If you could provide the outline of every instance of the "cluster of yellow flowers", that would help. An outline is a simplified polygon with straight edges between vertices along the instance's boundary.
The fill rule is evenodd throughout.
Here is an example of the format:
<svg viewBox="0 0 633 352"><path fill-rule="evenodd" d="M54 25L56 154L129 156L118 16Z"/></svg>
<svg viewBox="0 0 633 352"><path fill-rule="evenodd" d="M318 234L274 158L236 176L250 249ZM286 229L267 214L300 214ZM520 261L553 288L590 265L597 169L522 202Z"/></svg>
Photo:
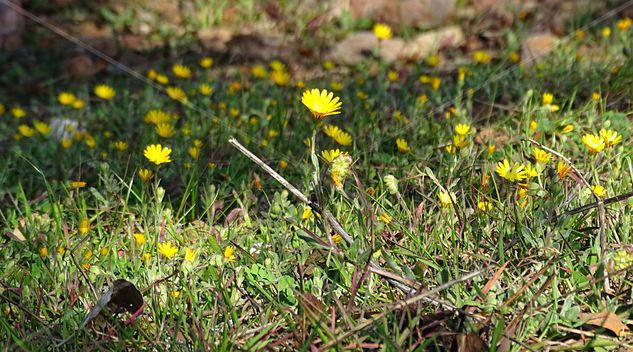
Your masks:
<svg viewBox="0 0 633 352"><path fill-rule="evenodd" d="M582 140L587 149L590 154L598 154L606 148L610 148L617 144L621 142L622 136L617 132L613 130L601 129L598 135L592 134L587 134L583 135Z"/></svg>
<svg viewBox="0 0 633 352"><path fill-rule="evenodd" d="M460 124L456 124L454 130L454 134L452 138L452 143L446 147L447 152L454 153L458 150L466 147L470 145L470 135L474 133L470 125L461 123Z"/></svg>

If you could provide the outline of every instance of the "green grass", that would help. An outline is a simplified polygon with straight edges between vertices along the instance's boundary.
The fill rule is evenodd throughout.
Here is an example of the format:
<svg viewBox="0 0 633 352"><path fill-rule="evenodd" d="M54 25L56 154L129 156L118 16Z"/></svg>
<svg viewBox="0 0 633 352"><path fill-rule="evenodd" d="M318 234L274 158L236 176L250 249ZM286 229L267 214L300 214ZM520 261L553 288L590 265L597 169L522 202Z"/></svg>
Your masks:
<svg viewBox="0 0 633 352"><path fill-rule="evenodd" d="M338 67L310 76L294 71L287 86L218 63L208 70L198 67L199 56L182 56L194 76L182 80L170 73L174 62L158 61L153 68L189 94L187 105L169 98L160 90L119 73L105 73L84 84L50 84L44 99L2 100L5 111L0 117L0 152L6 156L0 174L0 216L4 237L0 263L0 338L11 349L44 349L72 336L65 348L213 350L310 350L314 348L401 350L444 350L480 341L489 349L608 349L631 344L629 335L618 338L609 330L587 323L587 314L611 310L626 324L630 321L631 207L627 199L594 208L571 214L565 213L596 200L575 171L561 177L556 170L562 155L569 159L590 185L604 186L607 199L630 192L633 175L630 124L633 72L631 30L619 31L614 22L612 36L602 39L598 29L589 30L585 39L566 39L547 60L525 68L511 63L509 49L489 64L467 63L465 80L459 81L457 70L441 70L422 64L397 63L390 67L371 59L351 69ZM108 326L95 321L80 329L83 319L109 284L119 277L130 281L144 293L145 311L133 325L107 314ZM317 122L301 102L302 86L331 89L331 81L341 82L342 113ZM494 172L499 161L535 164L531 140L553 150L552 159L521 187ZM227 142L234 137L316 203L310 217L307 206ZM305 147L316 129L316 152L339 148L354 160L340 189L331 178L332 166ZM18 127L61 118L76 121L79 127L67 133L73 144L65 148L56 134L21 136ZM580 139L605 128L622 134L621 141L593 156ZM175 135L164 139L144 117L157 108L169 114ZM156 143L172 148L171 162L156 167L142 155L147 145ZM334 124L352 135L352 145L342 146L321 132L325 124ZM448 153L458 122L471 125L465 146ZM63 89L86 101L82 109L61 105L56 98ZM117 91L112 100L99 99L92 91L97 84L108 84ZM170 260L159 253L158 245L168 241L179 248ZM353 238L331 246L337 223ZM442 78L437 90L419 81L420 75ZM560 109L553 113L540 99L548 91ZM581 45L601 54L593 59L575 56ZM442 287L427 298L402 292L408 285L419 293ZM444 190L454 193L454 203L443 206L438 195ZM399 153L395 139L404 137L412 151ZM214 88L210 97L194 92L203 82ZM142 181L137 172L144 167L154 173L152 180ZM9 110L21 105L27 116L16 120ZM387 80L389 69L400 73L397 82ZM186 249L197 252L193 262L185 260ZM321 210L331 212L336 221L327 221ZM114 145L118 140L128 144L122 152ZM145 234L145 243L135 242L135 234ZM200 143L196 159L190 150ZM79 229L87 218L90 229ZM610 275L606 292L604 273ZM73 180L87 183L74 188Z"/></svg>

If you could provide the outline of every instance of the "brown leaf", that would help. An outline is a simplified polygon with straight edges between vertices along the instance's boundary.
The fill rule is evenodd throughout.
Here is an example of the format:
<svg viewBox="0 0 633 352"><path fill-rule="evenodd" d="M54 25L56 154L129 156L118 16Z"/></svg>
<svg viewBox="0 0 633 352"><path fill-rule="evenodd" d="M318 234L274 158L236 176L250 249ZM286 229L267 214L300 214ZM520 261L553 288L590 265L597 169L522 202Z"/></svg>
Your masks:
<svg viewBox="0 0 633 352"><path fill-rule="evenodd" d="M11 239L21 242L27 241L26 240L19 228L15 228L13 231L9 231L4 234Z"/></svg>
<svg viewBox="0 0 633 352"><path fill-rule="evenodd" d="M486 344L480 336L474 333L470 333L466 334L462 333L456 336L456 340L458 345L458 350L464 352L475 352L487 350Z"/></svg>
<svg viewBox="0 0 633 352"><path fill-rule="evenodd" d="M581 314L580 318L588 325L598 326L606 329L611 331L616 334L616 336L620 337L625 336L629 329L621 320L618 315L612 312L608 311L603 311L596 313L589 313Z"/></svg>

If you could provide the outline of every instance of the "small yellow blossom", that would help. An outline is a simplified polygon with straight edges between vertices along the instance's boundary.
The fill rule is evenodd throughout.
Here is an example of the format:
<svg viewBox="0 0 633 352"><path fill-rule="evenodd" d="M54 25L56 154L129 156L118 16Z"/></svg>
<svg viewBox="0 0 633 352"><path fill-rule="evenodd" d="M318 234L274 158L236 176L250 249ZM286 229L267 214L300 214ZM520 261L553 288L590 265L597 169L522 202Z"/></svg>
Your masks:
<svg viewBox="0 0 633 352"><path fill-rule="evenodd" d="M286 69L286 67L284 63L278 60L273 60L270 64L271 69L274 71L285 71Z"/></svg>
<svg viewBox="0 0 633 352"><path fill-rule="evenodd" d="M399 152L403 153L407 153L411 151L412 150L410 146L408 145L407 141L403 138L397 138L396 141L397 148Z"/></svg>
<svg viewBox="0 0 633 352"><path fill-rule="evenodd" d="M496 167L496 171L499 176L511 182L517 181L521 181L527 177L527 173L524 166L516 162L511 166L508 160L504 159L503 161L497 163Z"/></svg>
<svg viewBox="0 0 633 352"><path fill-rule="evenodd" d="M313 217L313 213L312 209L308 206L304 206L302 214L302 220L304 221L309 219Z"/></svg>
<svg viewBox="0 0 633 352"><path fill-rule="evenodd" d="M428 98L426 94L421 94L417 99L417 103L420 105L424 105L428 100Z"/></svg>
<svg viewBox="0 0 633 352"><path fill-rule="evenodd" d="M147 77L151 80L155 80L157 75L157 72L153 69L149 69L147 73Z"/></svg>
<svg viewBox="0 0 633 352"><path fill-rule="evenodd" d="M157 74L156 77L156 82L162 85L166 85L169 83L169 79L166 75L162 74Z"/></svg>
<svg viewBox="0 0 633 352"><path fill-rule="evenodd" d="M199 63L200 67L205 68L211 68L214 62L214 61L212 58L208 57L204 57L200 59Z"/></svg>
<svg viewBox="0 0 633 352"><path fill-rule="evenodd" d="M437 77L433 77L432 81L431 82L431 88L435 91L437 91L440 87L442 80L441 78Z"/></svg>
<svg viewBox="0 0 633 352"><path fill-rule="evenodd" d="M191 77L191 69L188 67L184 65L178 64L176 64L172 66L172 71L176 77L182 78L186 79Z"/></svg>
<svg viewBox="0 0 633 352"><path fill-rule="evenodd" d="M332 236L332 238L333 242L338 245L343 239L341 235L337 233Z"/></svg>
<svg viewBox="0 0 633 352"><path fill-rule="evenodd" d="M175 256L175 255L178 251L177 247L173 246L171 241L166 241L168 242L160 243L158 245L158 249L159 253L167 259L170 259Z"/></svg>
<svg viewBox="0 0 633 352"><path fill-rule="evenodd" d="M606 38L610 37L611 35L611 28L609 27L603 27L601 30L601 35Z"/></svg>
<svg viewBox="0 0 633 352"><path fill-rule="evenodd" d="M376 23L373 28L373 32L376 37L380 40L384 40L392 38L393 35L391 27L389 25L382 23Z"/></svg>
<svg viewBox="0 0 633 352"><path fill-rule="evenodd" d="M31 127L25 124L22 124L18 126L18 130L21 135L27 138L29 138L33 136L37 131Z"/></svg>
<svg viewBox="0 0 633 352"><path fill-rule="evenodd" d="M193 263L195 260L197 253L197 252L191 249L187 248L186 247L185 252L184 260L187 262Z"/></svg>
<svg viewBox="0 0 633 352"><path fill-rule="evenodd" d="M179 290L174 290L170 292L171 296L171 297L176 299L180 297L181 293Z"/></svg>
<svg viewBox="0 0 633 352"><path fill-rule="evenodd" d="M496 146L497 145L491 144L487 146L487 152L490 157L494 152L496 150Z"/></svg>
<svg viewBox="0 0 633 352"><path fill-rule="evenodd" d="M82 234L87 234L90 229L90 224L89 219L85 218L82 218L80 221L78 228L79 233Z"/></svg>
<svg viewBox="0 0 633 352"><path fill-rule="evenodd" d="M101 85L97 85L94 89L94 92L96 96L104 100L111 100L116 94L115 90L110 86L103 84L99 84Z"/></svg>
<svg viewBox="0 0 633 352"><path fill-rule="evenodd" d="M146 113L146 114L144 118L144 122L148 124L153 124L157 125L161 123L170 122L171 118L171 116L167 113L161 110L151 110Z"/></svg>
<svg viewBox="0 0 633 352"><path fill-rule="evenodd" d="M223 255L226 260L230 262L232 262L236 260L236 256L235 256L233 247L231 245L227 245L224 250Z"/></svg>
<svg viewBox="0 0 633 352"><path fill-rule="evenodd" d="M487 52L479 50L480 51L475 51L473 54L473 61L475 61L477 63L483 64L487 64L491 61L491 57L490 56Z"/></svg>
<svg viewBox="0 0 633 352"><path fill-rule="evenodd" d="M461 149L466 147L470 144L470 140L463 135L462 135L457 134L453 136L453 144L457 149Z"/></svg>
<svg viewBox="0 0 633 352"><path fill-rule="evenodd" d="M279 162L279 166L281 170L285 170L288 166L288 162L285 160L280 160Z"/></svg>
<svg viewBox="0 0 633 352"><path fill-rule="evenodd" d="M114 144L115 149L122 152L123 151L127 150L129 144L124 141L118 140L120 141L116 141Z"/></svg>
<svg viewBox="0 0 633 352"><path fill-rule="evenodd" d="M91 259L93 255L93 254L92 250L89 249L84 252L83 259L87 261Z"/></svg>
<svg viewBox="0 0 633 352"><path fill-rule="evenodd" d="M627 17L622 19L621 19L616 22L616 26L619 30L623 31L628 29L629 28L633 25L633 21L631 18Z"/></svg>
<svg viewBox="0 0 633 352"><path fill-rule="evenodd" d="M333 91L339 91L343 90L344 86L342 82L334 81L332 81L331 80L330 85Z"/></svg>
<svg viewBox="0 0 633 352"><path fill-rule="evenodd" d="M137 233L133 235L136 245L143 245L146 241L146 236L142 233Z"/></svg>
<svg viewBox="0 0 633 352"><path fill-rule="evenodd" d="M159 165L163 163L167 163L171 162L170 155L172 151L169 147L163 147L159 144L153 144L147 146L144 151L144 155L149 161L155 163L153 164Z"/></svg>
<svg viewBox="0 0 633 352"><path fill-rule="evenodd" d="M199 157L201 148L194 146L187 148L187 151L191 158L194 159L198 159Z"/></svg>
<svg viewBox="0 0 633 352"><path fill-rule="evenodd" d="M489 211L493 208L493 204L491 202L485 201L480 201L477 203L477 207L480 212L485 212Z"/></svg>
<svg viewBox="0 0 633 352"><path fill-rule="evenodd" d="M13 115L15 119L22 119L25 115L26 117L26 111L20 107L13 107L11 110L11 114Z"/></svg>
<svg viewBox="0 0 633 352"><path fill-rule="evenodd" d="M447 208L451 206L454 203L456 203L456 197L454 193L450 192L441 191L438 193L438 197L443 208Z"/></svg>
<svg viewBox="0 0 633 352"><path fill-rule="evenodd" d="M252 75L258 78L264 78L266 77L268 73L266 69L263 65L255 65L251 67L250 71Z"/></svg>
<svg viewBox="0 0 633 352"><path fill-rule="evenodd" d="M571 169L572 168L571 165L569 165L562 161L558 161L557 166L557 173L559 177L561 179L565 177Z"/></svg>
<svg viewBox="0 0 633 352"><path fill-rule="evenodd" d="M571 124L565 125L561 131L562 134L566 134L572 132L574 129L574 125Z"/></svg>
<svg viewBox="0 0 633 352"><path fill-rule="evenodd" d="M600 101L601 98L601 94L598 92L593 92L592 95L592 100L595 101Z"/></svg>
<svg viewBox="0 0 633 352"><path fill-rule="evenodd" d="M439 66L440 62L440 56L436 54L432 54L425 59L425 61L428 65L432 67L436 67Z"/></svg>
<svg viewBox="0 0 633 352"><path fill-rule="evenodd" d="M92 266L88 263L84 263L81 265L84 270L85 271L89 271L91 267Z"/></svg>
<svg viewBox="0 0 633 352"><path fill-rule="evenodd" d="M76 189L85 187L87 183L83 181L70 181L69 183L69 187L72 189Z"/></svg>
<svg viewBox="0 0 633 352"><path fill-rule="evenodd" d="M350 134L342 131L337 135L334 138L335 141L339 144L343 146L347 146L351 144L352 142L352 138Z"/></svg>
<svg viewBox="0 0 633 352"><path fill-rule="evenodd" d="M174 100L182 103L185 104L189 101L188 100L186 93L181 88L173 86L171 86L166 88L166 92L169 97Z"/></svg>
<svg viewBox="0 0 633 352"><path fill-rule="evenodd" d="M342 132L342 130L338 127L333 125L329 125L324 126L323 131L328 137L333 138Z"/></svg>
<svg viewBox="0 0 633 352"><path fill-rule="evenodd" d="M538 127L538 122L535 120L531 120L529 127L529 128L531 131L535 131Z"/></svg>
<svg viewBox="0 0 633 352"><path fill-rule="evenodd" d="M383 212L380 216L380 220L386 224L390 224L392 221L392 217L388 214L385 212Z"/></svg>
<svg viewBox="0 0 633 352"><path fill-rule="evenodd" d="M57 253L61 256L63 256L64 255L66 250L65 247L61 246L60 245L57 249Z"/></svg>
<svg viewBox="0 0 633 352"><path fill-rule="evenodd" d="M61 92L58 96L58 101L63 105L72 105L76 99L75 95L73 93L67 92Z"/></svg>
<svg viewBox="0 0 633 352"><path fill-rule="evenodd" d="M148 182L154 175L152 171L148 169L143 168L138 171L138 175L142 182Z"/></svg>
<svg viewBox="0 0 633 352"><path fill-rule="evenodd" d="M103 257L107 256L107 255L109 251L110 250L106 247L102 247L100 250L100 256Z"/></svg>
<svg viewBox="0 0 633 352"><path fill-rule="evenodd" d="M150 254L146 252L147 253L143 253L142 258L142 260L146 263L150 261L151 257L151 255Z"/></svg>
<svg viewBox="0 0 633 352"><path fill-rule="evenodd" d="M526 175L528 179L540 176L540 172L530 163L526 163L525 166Z"/></svg>
<svg viewBox="0 0 633 352"><path fill-rule="evenodd" d="M47 247L41 247L40 250L40 256L45 257L48 255L48 251Z"/></svg>
<svg viewBox="0 0 633 352"><path fill-rule="evenodd" d="M613 146L618 143L622 141L622 136L617 133L616 131L612 130L600 129L599 134L602 139L604 143L606 148L612 147Z"/></svg>
<svg viewBox="0 0 633 352"><path fill-rule="evenodd" d="M165 138L169 138L174 136L175 134L175 130L173 126L169 123L160 123L155 126L155 131L160 137Z"/></svg>
<svg viewBox="0 0 633 352"><path fill-rule="evenodd" d="M590 154L596 154L602 151L605 147L605 141L599 136L592 134L585 134L582 138L583 143L584 143L588 150Z"/></svg>
<svg viewBox="0 0 633 352"><path fill-rule="evenodd" d="M397 81L399 77L399 75L397 71L393 70L389 70L387 74L388 81L393 82Z"/></svg>
<svg viewBox="0 0 633 352"><path fill-rule="evenodd" d="M592 188L593 193L599 198L604 198L606 194L607 193L605 188L603 186L599 185L594 185Z"/></svg>
<svg viewBox="0 0 633 352"><path fill-rule="evenodd" d="M213 93L213 89L212 88L209 84L203 83L198 86L198 90L202 96L209 96Z"/></svg>
<svg viewBox="0 0 633 352"><path fill-rule="evenodd" d="M533 149L533 154L536 161L539 164L545 165L546 164L551 160L552 156L551 154L537 147L536 147L534 148Z"/></svg>
<svg viewBox="0 0 633 352"><path fill-rule="evenodd" d="M274 83L280 86L286 86L290 82L291 78L290 74L288 72L284 71L278 71L276 70L271 73L270 78Z"/></svg>
<svg viewBox="0 0 633 352"><path fill-rule="evenodd" d="M457 124L455 127L455 133L458 135L465 136L471 133L472 133L471 128L469 124Z"/></svg>

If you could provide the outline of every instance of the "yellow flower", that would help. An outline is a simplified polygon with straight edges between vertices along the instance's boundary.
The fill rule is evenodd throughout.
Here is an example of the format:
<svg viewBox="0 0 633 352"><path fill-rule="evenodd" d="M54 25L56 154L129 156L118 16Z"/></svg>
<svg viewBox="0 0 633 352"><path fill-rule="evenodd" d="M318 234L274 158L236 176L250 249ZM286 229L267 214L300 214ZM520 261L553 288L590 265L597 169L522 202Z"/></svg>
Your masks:
<svg viewBox="0 0 633 352"><path fill-rule="evenodd" d="M191 249L187 248L186 247L185 252L184 260L188 262L193 263L195 260L197 253L197 252Z"/></svg>
<svg viewBox="0 0 633 352"><path fill-rule="evenodd" d="M103 84L99 84L101 85L97 85L94 89L94 92L96 96L104 100L111 100L116 94L115 90L111 87L107 85Z"/></svg>
<svg viewBox="0 0 633 352"><path fill-rule="evenodd" d="M181 294L182 293L178 290L175 290L171 291L171 294L172 298L179 298Z"/></svg>
<svg viewBox="0 0 633 352"><path fill-rule="evenodd" d="M201 95L205 96L209 96L212 94L213 90L209 84L203 83L199 85L198 89Z"/></svg>
<svg viewBox="0 0 633 352"><path fill-rule="evenodd" d="M451 206L452 204L456 202L456 197L454 193L452 192L447 192L441 191L438 193L438 197L443 208L447 208Z"/></svg>
<svg viewBox="0 0 633 352"><path fill-rule="evenodd" d="M481 212L485 212L489 211L493 208L493 204L491 202L485 201L479 201L477 205L478 210Z"/></svg>
<svg viewBox="0 0 633 352"><path fill-rule="evenodd" d="M320 93L318 89L304 90L301 101L312 113L315 118L320 119L331 115L340 114L341 103L339 98L334 96L334 94L323 89Z"/></svg>
<svg viewBox="0 0 633 352"><path fill-rule="evenodd" d="M187 149L188 154L190 155L192 159L198 159L198 158L200 154L200 148L195 146L192 146Z"/></svg>
<svg viewBox="0 0 633 352"><path fill-rule="evenodd" d="M544 165L548 163L551 160L552 156L551 154L537 147L536 147L534 148L533 149L533 154L535 158L537 163Z"/></svg>
<svg viewBox="0 0 633 352"><path fill-rule="evenodd" d="M214 61L212 58L208 57L204 57L200 59L199 64L202 68L209 68L213 66Z"/></svg>
<svg viewBox="0 0 633 352"><path fill-rule="evenodd" d="M343 239L341 235L338 234L334 234L332 237L332 239L335 244L339 244L342 240Z"/></svg>
<svg viewBox="0 0 633 352"><path fill-rule="evenodd" d="M58 101L63 105L69 105L73 104L76 98L74 94L69 92L61 92L58 96Z"/></svg>
<svg viewBox="0 0 633 352"><path fill-rule="evenodd" d="M186 94L182 89L178 87L171 86L166 88L167 95L172 99L176 101L180 102L184 104L188 102L188 99Z"/></svg>
<svg viewBox="0 0 633 352"><path fill-rule="evenodd" d="M526 175L528 179L540 176L540 172L530 163L526 163L525 166Z"/></svg>
<svg viewBox="0 0 633 352"><path fill-rule="evenodd" d="M518 63L521 59L521 57L519 53L515 51L511 52L509 57L511 62L516 63Z"/></svg>
<svg viewBox="0 0 633 352"><path fill-rule="evenodd" d="M146 241L146 237L144 234L140 233L137 233L133 235L135 240L136 245L143 245Z"/></svg>
<svg viewBox="0 0 633 352"><path fill-rule="evenodd" d="M491 57L490 56L487 52L479 50L480 51L475 51L473 54L473 61L483 64L487 64L491 61Z"/></svg>
<svg viewBox="0 0 633 352"><path fill-rule="evenodd" d="M82 267L85 271L89 271L91 267L92 266L88 263L85 263L81 265Z"/></svg>
<svg viewBox="0 0 633 352"><path fill-rule="evenodd" d="M599 101L601 98L601 94L598 92L593 92L592 95L592 100L595 101Z"/></svg>
<svg viewBox="0 0 633 352"><path fill-rule="evenodd" d="M85 218L82 218L80 221L78 228L79 233L81 234L85 234L89 232L90 228L90 224L89 219Z"/></svg>
<svg viewBox="0 0 633 352"><path fill-rule="evenodd" d="M278 60L273 60L270 64L271 69L274 71L285 71L286 69L286 67L284 63Z"/></svg>
<svg viewBox="0 0 633 352"><path fill-rule="evenodd" d="M159 144L153 144L147 146L144 151L144 155L149 161L155 163L153 164L159 165L163 163L167 163L171 162L170 155L172 151L169 147L163 147Z"/></svg>
<svg viewBox="0 0 633 352"><path fill-rule="evenodd" d="M557 166L557 173L560 179L564 178L571 169L571 165L569 165L561 161L558 161Z"/></svg>
<svg viewBox="0 0 633 352"><path fill-rule="evenodd" d="M91 259L93 255L93 252L91 250L87 250L84 254L83 257L85 261L86 259L86 261Z"/></svg>
<svg viewBox="0 0 633 352"><path fill-rule="evenodd" d="M57 249L57 253L61 256L63 256L64 255L66 250L65 247L61 246L60 245Z"/></svg>
<svg viewBox="0 0 633 352"><path fill-rule="evenodd" d="M186 79L191 77L191 71L189 67L184 65L178 64L176 64L172 66L172 71L176 77L182 78Z"/></svg>
<svg viewBox="0 0 633 352"><path fill-rule="evenodd" d="M21 135L27 138L29 138L33 136L36 132L36 130L25 124L22 124L18 126L18 130Z"/></svg>
<svg viewBox="0 0 633 352"><path fill-rule="evenodd" d="M5 107L4 104L0 103L0 115L4 114L6 110L5 111Z"/></svg>
<svg viewBox="0 0 633 352"><path fill-rule="evenodd" d="M390 82L394 82L398 80L399 76L398 72L394 70L389 70L387 76L387 77Z"/></svg>
<svg viewBox="0 0 633 352"><path fill-rule="evenodd" d="M280 86L285 86L289 83L291 78L290 74L285 71L281 71L275 70L271 73L271 80L275 83Z"/></svg>
<svg viewBox="0 0 633 352"><path fill-rule="evenodd" d="M138 175L140 178L142 182L148 182L153 176L154 175L152 171L148 169L143 168L138 171Z"/></svg>
<svg viewBox="0 0 633 352"><path fill-rule="evenodd" d="M77 98L72 104L72 107L75 109L82 109L85 105L85 104L84 100L80 99Z"/></svg>
<svg viewBox="0 0 633 352"><path fill-rule="evenodd" d="M281 160L280 159L279 164L280 169L285 170L288 166L288 162L285 160Z"/></svg>
<svg viewBox="0 0 633 352"><path fill-rule="evenodd" d="M616 22L616 25L618 29L623 31L628 29L629 28L633 25L633 21L631 18L627 17L622 19L621 19Z"/></svg>
<svg viewBox="0 0 633 352"><path fill-rule="evenodd" d="M171 119L170 115L165 112L161 110L151 110L149 111L148 111L144 118L144 122L148 124L150 123L154 124L158 125L157 124L165 122L169 122Z"/></svg>
<svg viewBox="0 0 633 352"><path fill-rule="evenodd" d="M562 134L566 134L572 132L574 130L574 126L571 124L567 124L569 125L564 126L562 130L561 131Z"/></svg>
<svg viewBox="0 0 633 352"><path fill-rule="evenodd" d="M22 117L26 116L26 111L20 107L15 107L11 109L11 114L15 117L13 118L19 119L24 118Z"/></svg>
<svg viewBox="0 0 633 352"><path fill-rule="evenodd" d="M231 95L233 95L240 90L241 90L242 87L240 82L231 82L228 88L228 93Z"/></svg>
<svg viewBox="0 0 633 352"><path fill-rule="evenodd" d="M169 79L166 75L162 74L157 74L156 77L156 82L162 85L165 85L169 83Z"/></svg>
<svg viewBox="0 0 633 352"><path fill-rule="evenodd" d="M410 152L412 150L405 139L401 138L397 138L396 140L397 150L398 148L399 152L404 153Z"/></svg>
<svg viewBox="0 0 633 352"><path fill-rule="evenodd" d="M437 67L440 63L440 56L436 54L432 54L425 59L425 61L429 66L433 67Z"/></svg>
<svg viewBox="0 0 633 352"><path fill-rule="evenodd" d="M459 149L466 147L470 144L470 141L463 135L461 135L457 134L453 136L453 146Z"/></svg>
<svg viewBox="0 0 633 352"><path fill-rule="evenodd" d="M46 136L50 134L51 132L51 128L48 123L37 121L35 121L34 124L35 130L42 135Z"/></svg>
<svg viewBox="0 0 633 352"><path fill-rule="evenodd" d="M417 99L417 103L420 105L424 105L428 100L428 98L426 94L421 94Z"/></svg>
<svg viewBox="0 0 633 352"><path fill-rule="evenodd" d="M158 244L158 250L161 255L168 259L170 259L175 256L175 255L178 251L177 247L173 246L171 241L167 241L167 242Z"/></svg>
<svg viewBox="0 0 633 352"><path fill-rule="evenodd" d="M149 69L147 73L147 77L151 80L155 80L157 75L157 72L153 69Z"/></svg>
<svg viewBox="0 0 633 352"><path fill-rule="evenodd" d="M606 190L603 186L599 185L594 185L592 188L593 193L599 198L604 198L606 194Z"/></svg>
<svg viewBox="0 0 633 352"><path fill-rule="evenodd" d="M268 74L266 68L262 65L253 65L255 66L251 67L250 71L252 75L258 78L265 78L267 75Z"/></svg>
<svg viewBox="0 0 633 352"><path fill-rule="evenodd" d="M616 144L617 144L621 141L622 137L622 136L617 133L616 131L612 130L601 129L599 133L599 134L607 148L611 147Z"/></svg>
<svg viewBox="0 0 633 352"><path fill-rule="evenodd" d="M601 30L601 35L606 38L610 37L611 33L611 28L609 27L603 27Z"/></svg>
<svg viewBox="0 0 633 352"><path fill-rule="evenodd" d="M41 247L40 250L40 256L45 257L48 255L48 251L47 247Z"/></svg>
<svg viewBox="0 0 633 352"><path fill-rule="evenodd" d="M325 60L322 64L323 68L326 70L331 70L335 65L333 61L329 60Z"/></svg>
<svg viewBox="0 0 633 352"><path fill-rule="evenodd" d="M531 120L531 121L529 126L530 130L534 131L535 130L538 128L538 122L535 120Z"/></svg>
<svg viewBox="0 0 633 352"><path fill-rule="evenodd" d="M452 144L450 144L446 146L445 149L449 154L454 154L456 150L456 147Z"/></svg>
<svg viewBox="0 0 633 352"><path fill-rule="evenodd" d="M69 187L72 189L76 189L85 187L87 183L83 181L70 181L69 183Z"/></svg>
<svg viewBox="0 0 633 352"><path fill-rule="evenodd" d="M304 206L302 214L302 220L307 220L313 217L313 212L311 208L307 206Z"/></svg>
<svg viewBox="0 0 633 352"><path fill-rule="evenodd" d="M329 125L324 126L323 131L328 137L333 138L342 132L342 130L338 127L333 125Z"/></svg>
<svg viewBox="0 0 633 352"><path fill-rule="evenodd" d="M437 91L441 85L442 79L438 77L433 77L433 78L431 82L431 86L434 91Z"/></svg>
<svg viewBox="0 0 633 352"><path fill-rule="evenodd" d="M393 35L391 27L389 25L382 23L376 23L373 28L373 32L376 37L380 40L390 39Z"/></svg>
<svg viewBox="0 0 633 352"><path fill-rule="evenodd" d="M524 166L516 162L511 166L508 160L504 159L502 162L498 162L496 166L496 171L499 176L511 182L517 181L521 181L527 177L527 173Z"/></svg>
<svg viewBox="0 0 633 352"><path fill-rule="evenodd" d="M347 146L351 144L352 142L352 138L350 134L346 132L341 131L339 134L334 137L334 140L339 144L343 146Z"/></svg>
<svg viewBox="0 0 633 352"><path fill-rule="evenodd" d="M160 123L155 126L155 130L156 132L160 137L167 138L174 136L175 132L175 130L173 126L169 123Z"/></svg>
<svg viewBox="0 0 633 352"><path fill-rule="evenodd" d="M114 144L115 149L119 151L123 151L127 150L129 144L124 141L118 140L120 141L116 141Z"/></svg>
<svg viewBox="0 0 633 352"><path fill-rule="evenodd" d="M70 148L71 145L72 147L73 141L73 140L69 138L62 138L60 142L63 148L66 149Z"/></svg>
<svg viewBox="0 0 633 352"><path fill-rule="evenodd" d="M89 135L87 135L84 140L85 144L90 148L94 148L96 145L96 141L93 136Z"/></svg>
<svg viewBox="0 0 633 352"><path fill-rule="evenodd" d="M497 145L491 144L487 146L487 152L490 157L494 152L496 150L496 146Z"/></svg>
<svg viewBox="0 0 633 352"><path fill-rule="evenodd" d="M585 134L582 138L583 143L584 143L588 150L590 154L596 154L602 151L605 147L605 141L601 138L600 137L593 134Z"/></svg>
<svg viewBox="0 0 633 352"><path fill-rule="evenodd" d="M231 262L235 261L236 259L233 248L231 245L227 245L223 253L224 258L228 261Z"/></svg>
<svg viewBox="0 0 633 352"><path fill-rule="evenodd" d="M150 261L151 257L152 256L148 253L143 253L142 258L142 260L146 263Z"/></svg>
<svg viewBox="0 0 633 352"><path fill-rule="evenodd" d="M384 212L380 215L380 220L384 222L386 224L390 224L392 220L392 217L388 214Z"/></svg>
<svg viewBox="0 0 633 352"><path fill-rule="evenodd" d="M108 253L109 251L107 247L102 247L100 250L100 255L101 257L105 257Z"/></svg>
<svg viewBox="0 0 633 352"><path fill-rule="evenodd" d="M344 87L343 83L336 81L332 81L331 80L330 85L333 91L341 91Z"/></svg>
<svg viewBox="0 0 633 352"><path fill-rule="evenodd" d="M457 124L455 127L455 133L458 135L460 135L464 136L469 134L472 132L469 124Z"/></svg>

